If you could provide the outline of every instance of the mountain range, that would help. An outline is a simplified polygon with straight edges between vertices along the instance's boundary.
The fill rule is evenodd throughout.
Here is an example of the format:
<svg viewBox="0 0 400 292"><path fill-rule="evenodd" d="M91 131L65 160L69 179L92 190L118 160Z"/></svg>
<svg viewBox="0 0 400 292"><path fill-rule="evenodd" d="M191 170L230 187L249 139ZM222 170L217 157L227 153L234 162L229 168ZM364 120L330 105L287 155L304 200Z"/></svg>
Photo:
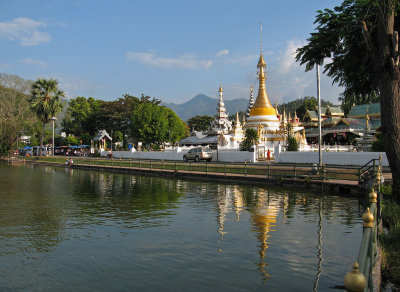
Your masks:
<svg viewBox="0 0 400 292"><path fill-rule="evenodd" d="M214 116L217 111L218 99L212 98L206 95L202 94L198 94L190 100L186 102L181 104L169 103L163 103L161 104L171 109L183 120L186 121L192 117L199 115L207 115ZM238 111L246 111L249 101L248 99L242 98L231 100L224 100L225 105L228 115L234 114Z"/></svg>

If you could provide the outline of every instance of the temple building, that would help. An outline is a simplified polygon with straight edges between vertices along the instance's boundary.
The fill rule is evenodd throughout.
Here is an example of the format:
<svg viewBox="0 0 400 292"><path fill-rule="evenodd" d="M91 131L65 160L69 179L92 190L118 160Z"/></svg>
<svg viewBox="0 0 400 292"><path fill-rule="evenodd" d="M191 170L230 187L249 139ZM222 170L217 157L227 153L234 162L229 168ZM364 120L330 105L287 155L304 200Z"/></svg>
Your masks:
<svg viewBox="0 0 400 292"><path fill-rule="evenodd" d="M255 102L249 112L249 116L244 127L246 129L251 128L257 130L259 138L259 140L257 144L259 153L266 153L268 149L272 152L274 151L274 146L280 143L282 144L286 141L285 128L283 123L287 123L287 119L281 121L275 108L271 104L267 94L265 81L267 80L266 65L263 55L261 50L260 58L257 65L259 85L257 97Z"/></svg>
<svg viewBox="0 0 400 292"><path fill-rule="evenodd" d="M228 117L223 99L223 90L222 85L220 85L219 90L219 101L217 107L217 114L215 115L215 119L212 124L209 133L211 135L228 134L228 132L232 129L232 125L231 121L228 120Z"/></svg>
<svg viewBox="0 0 400 292"><path fill-rule="evenodd" d="M247 119L250 115L250 111L254 105L255 102L253 96L253 85L251 85L250 91L249 104L245 114L245 118L247 121Z"/></svg>

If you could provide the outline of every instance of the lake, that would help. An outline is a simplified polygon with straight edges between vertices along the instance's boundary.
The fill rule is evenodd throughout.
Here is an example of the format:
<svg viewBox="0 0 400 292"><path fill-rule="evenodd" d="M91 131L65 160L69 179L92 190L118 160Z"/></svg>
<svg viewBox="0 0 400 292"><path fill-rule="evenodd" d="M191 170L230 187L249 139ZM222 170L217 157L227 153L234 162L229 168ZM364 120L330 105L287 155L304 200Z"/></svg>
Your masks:
<svg viewBox="0 0 400 292"><path fill-rule="evenodd" d="M344 277L357 257L362 235L361 205L358 198L319 193L313 191L251 185L133 175L33 165L11 165L0 162L0 291L296 291L332 291L334 286L342 286Z"/></svg>

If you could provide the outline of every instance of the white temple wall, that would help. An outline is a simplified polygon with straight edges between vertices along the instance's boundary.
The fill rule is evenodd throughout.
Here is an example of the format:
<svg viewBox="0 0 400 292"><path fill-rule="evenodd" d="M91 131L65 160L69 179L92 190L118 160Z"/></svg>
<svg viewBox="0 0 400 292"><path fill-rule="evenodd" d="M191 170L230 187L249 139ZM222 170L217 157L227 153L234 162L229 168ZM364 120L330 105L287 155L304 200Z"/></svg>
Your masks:
<svg viewBox="0 0 400 292"><path fill-rule="evenodd" d="M382 166L389 166L389 164L385 152L322 152L322 163L333 165L353 165L360 166L364 165L373 159L379 159L379 156L382 155ZM301 152L291 151L281 152L277 151L277 147L275 150L275 162L284 163L306 163L319 164L319 151Z"/></svg>
<svg viewBox="0 0 400 292"><path fill-rule="evenodd" d="M128 151L112 151L113 158L140 159L168 160L183 160L183 156L187 151L194 147L183 149L179 147L178 149L169 150L165 151L134 151L136 152ZM257 157L255 152L241 151L229 149L223 149L219 150L213 150L213 157L212 161L216 161L223 162L253 162L257 161ZM101 156L107 157L110 152L108 151L101 151Z"/></svg>

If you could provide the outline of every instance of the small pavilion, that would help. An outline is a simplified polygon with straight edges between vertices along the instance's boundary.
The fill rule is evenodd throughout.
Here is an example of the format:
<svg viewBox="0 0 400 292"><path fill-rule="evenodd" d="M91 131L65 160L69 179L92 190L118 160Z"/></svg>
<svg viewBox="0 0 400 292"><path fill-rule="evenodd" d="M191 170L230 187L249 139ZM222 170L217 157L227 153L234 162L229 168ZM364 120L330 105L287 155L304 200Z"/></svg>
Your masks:
<svg viewBox="0 0 400 292"><path fill-rule="evenodd" d="M110 144L112 143L112 139L105 129L101 130L99 130L95 136L91 141L91 147L92 149L105 150L107 149L107 139L110 143Z"/></svg>

